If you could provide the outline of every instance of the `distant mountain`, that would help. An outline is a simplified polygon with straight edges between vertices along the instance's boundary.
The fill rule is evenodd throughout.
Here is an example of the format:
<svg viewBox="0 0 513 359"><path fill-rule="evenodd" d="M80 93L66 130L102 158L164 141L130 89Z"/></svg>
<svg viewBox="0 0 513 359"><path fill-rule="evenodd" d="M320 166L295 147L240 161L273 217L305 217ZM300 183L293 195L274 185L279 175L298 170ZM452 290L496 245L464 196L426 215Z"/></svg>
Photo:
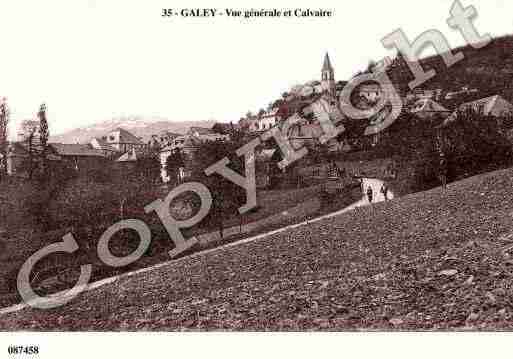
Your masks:
<svg viewBox="0 0 513 359"><path fill-rule="evenodd" d="M120 127L132 133L146 142L150 139L151 135L167 131L175 133L184 133L192 126L204 127L208 128L212 127L215 121L171 121L159 118L144 119L140 117L123 117L121 118L116 118L84 127L71 130L61 134L50 136L50 142L67 143L88 143L93 137L100 137L117 128Z"/></svg>

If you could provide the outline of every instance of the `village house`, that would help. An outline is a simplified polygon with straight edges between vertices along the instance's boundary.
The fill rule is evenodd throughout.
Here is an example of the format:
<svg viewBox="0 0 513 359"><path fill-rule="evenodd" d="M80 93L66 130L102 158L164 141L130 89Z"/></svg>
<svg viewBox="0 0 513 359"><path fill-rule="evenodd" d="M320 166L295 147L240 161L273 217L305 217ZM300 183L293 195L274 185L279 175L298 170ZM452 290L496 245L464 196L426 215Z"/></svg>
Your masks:
<svg viewBox="0 0 513 359"><path fill-rule="evenodd" d="M46 157L50 162L52 166L58 166L71 168L82 174L104 167L108 160L103 151L95 149L90 144L73 144L51 143L48 144ZM25 142L14 142L9 145L7 157L7 173L10 175L26 176L28 172L29 149ZM34 160L37 161L37 156L34 156Z"/></svg>
<svg viewBox="0 0 513 359"><path fill-rule="evenodd" d="M121 128L117 128L101 138L104 141L109 145L117 150L117 151L125 153L133 149L137 151L141 151L145 150L148 145L144 143L141 139L137 137L128 131Z"/></svg>
<svg viewBox="0 0 513 359"><path fill-rule="evenodd" d="M414 114L417 118L424 119L445 118L450 115L451 111L448 110L444 107L438 103L430 99L426 98L425 99L421 99L415 102L410 111L413 115Z"/></svg>
<svg viewBox="0 0 513 359"><path fill-rule="evenodd" d="M103 168L107 164L108 159L102 150L95 149L89 144L73 144L51 143L48 146L48 151L52 154L59 157L62 164L66 164L81 174L85 174L89 172Z"/></svg>
<svg viewBox="0 0 513 359"><path fill-rule="evenodd" d="M227 134L222 134L215 132L212 128L194 127L190 127L185 136L193 137L201 142L207 142L225 140L229 140L230 136Z"/></svg>
<svg viewBox="0 0 513 359"><path fill-rule="evenodd" d="M219 134L225 135L229 135L235 132L240 130L240 128L239 124L233 124L232 122L228 123L224 123L216 122L212 127L212 131Z"/></svg>
<svg viewBox="0 0 513 359"><path fill-rule="evenodd" d="M461 90L451 91L446 93L445 98L447 100L456 99L456 98L468 95L476 94L479 92L478 89L469 89L469 88L465 86L460 89Z"/></svg>
<svg viewBox="0 0 513 359"><path fill-rule="evenodd" d="M170 145L174 139L180 136L181 136L181 134L175 133L165 130L157 134L152 135L151 138L150 142L150 146L157 145L161 147L164 147Z"/></svg>
<svg viewBox="0 0 513 359"><path fill-rule="evenodd" d="M393 98L395 94L398 94L397 88L394 84L390 84L382 85L376 82L369 81L361 84L357 87L355 92L356 94L355 103L357 108L363 109L372 108L379 101L384 98Z"/></svg>
<svg viewBox="0 0 513 359"><path fill-rule="evenodd" d="M92 171L101 169L113 161L115 166L119 161L119 168L124 168L132 165L135 157L135 152L143 152L148 146L135 136L124 129L119 128L100 138L93 138L88 144L77 144L49 143L46 152L46 156L51 166L71 168L81 174L86 174ZM26 176L28 171L29 147L36 155L32 158L37 159L42 150L37 130L39 128L28 119L22 123L18 132L18 141L9 145L7 156L7 173L13 175ZM126 159L130 159L131 165L123 165Z"/></svg>
<svg viewBox="0 0 513 359"><path fill-rule="evenodd" d="M113 161L112 166L112 176L119 178L125 178L129 176L135 172L137 162L138 158L137 152L133 149L123 154L118 158Z"/></svg>
<svg viewBox="0 0 513 359"><path fill-rule="evenodd" d="M432 89L425 89L417 88L407 94L405 98L409 102L427 99L433 100L439 102L442 98L442 89L430 90Z"/></svg>
<svg viewBox="0 0 513 359"><path fill-rule="evenodd" d="M135 149L133 149L129 151L120 156L115 162L121 163L125 163L136 162L137 160L137 154L135 151Z"/></svg>
<svg viewBox="0 0 513 359"><path fill-rule="evenodd" d="M250 120L248 127L249 132L258 132L267 130L275 126L279 121L278 110L279 109L275 108L268 111L264 111Z"/></svg>
<svg viewBox="0 0 513 359"><path fill-rule="evenodd" d="M497 118L507 116L513 115L513 105L499 95L494 95L474 101L469 102L461 104L456 111L455 111L444 121L443 126L445 126L456 120L459 112L471 110L476 112L485 116L489 116Z"/></svg>
<svg viewBox="0 0 513 359"><path fill-rule="evenodd" d="M118 155L119 151L115 148L109 144L108 145L107 141L101 138L93 138L90 142L90 144L94 149L101 150L106 157L111 158L112 158Z"/></svg>
<svg viewBox="0 0 513 359"><path fill-rule="evenodd" d="M161 174L163 182L168 182L170 179L165 168L167 159L174 151L178 150L182 154L187 165L179 170L181 180L191 172L185 169L190 166L194 154L202 143L218 141L226 141L230 139L230 135L217 133L212 129L200 127L191 127L185 135L178 136L171 141L171 144L165 147L160 150Z"/></svg>
<svg viewBox="0 0 513 359"><path fill-rule="evenodd" d="M267 109L260 112L256 115L248 115L240 120L239 124L242 129L251 133L259 133L270 129L278 124L289 116L305 107L310 101L313 96L327 95L335 102L337 94L341 92L346 82L336 82L335 77L334 70L328 53L326 52L321 70L321 80L310 81L304 85L297 85L292 88L289 93L285 94L279 105L276 103Z"/></svg>

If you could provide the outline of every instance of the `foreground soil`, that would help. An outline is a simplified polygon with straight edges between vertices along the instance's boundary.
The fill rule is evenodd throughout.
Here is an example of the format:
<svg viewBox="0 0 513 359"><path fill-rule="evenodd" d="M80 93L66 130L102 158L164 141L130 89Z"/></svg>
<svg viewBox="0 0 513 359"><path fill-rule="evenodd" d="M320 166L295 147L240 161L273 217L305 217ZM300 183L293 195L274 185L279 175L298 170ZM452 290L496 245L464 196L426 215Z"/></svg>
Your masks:
<svg viewBox="0 0 513 359"><path fill-rule="evenodd" d="M513 239L513 168L478 176L450 184L445 192L438 188L367 207L250 242L169 263L161 267L128 277L81 294L67 305L49 310L26 309L0 316L0 328L4 330L363 330L452 330L456 329L477 330L513 329Z"/></svg>

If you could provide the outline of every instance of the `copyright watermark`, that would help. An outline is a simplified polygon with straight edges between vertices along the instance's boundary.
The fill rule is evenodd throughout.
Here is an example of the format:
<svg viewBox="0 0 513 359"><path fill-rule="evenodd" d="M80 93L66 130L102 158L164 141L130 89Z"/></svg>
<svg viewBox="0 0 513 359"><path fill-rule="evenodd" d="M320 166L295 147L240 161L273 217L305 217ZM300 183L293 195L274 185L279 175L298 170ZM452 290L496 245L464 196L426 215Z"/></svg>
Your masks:
<svg viewBox="0 0 513 359"><path fill-rule="evenodd" d="M339 119L365 119L384 112L386 106L388 110L377 123L371 123L365 130L365 135L377 134L392 124L402 111L403 104L401 99L385 70L376 71L359 75L348 82L341 92L339 103L332 104L327 96L322 97L309 105L323 132L318 141L323 145L346 130ZM155 200L144 207L145 213L155 213L165 228L175 247L168 253L172 259L195 245L199 240L195 237L185 239L181 230L192 227L206 217L212 207L212 195L208 187L198 182L188 182L180 185L169 192L165 198ZM280 126L273 127L251 141L237 149L236 155L244 158L244 173L240 174L229 167L231 161L226 157L206 168L203 172L208 176L217 174L245 190L246 202L237 210L243 214L257 207L255 165L255 149L263 142L273 139L277 143L283 159L277 165L283 170L309 153L306 146L293 147L288 135L289 129L303 119L296 113L285 120ZM59 252L72 254L79 249L78 243L71 233L64 235L61 242L51 244L39 250L27 259L20 269L17 279L17 288L24 302L33 307L42 309L58 307L67 303L87 288L92 274L92 264L87 264L80 266L80 275L75 285L62 295L43 297L38 295L31 286L30 275L36 263L46 256ZM101 236L97 248L98 257L105 264L112 267L121 267L126 266L140 259L151 243L151 231L146 223L137 219L125 219L110 226ZM432 46L442 58L448 68L465 58L462 52L453 54L448 42L440 31L432 29L421 34L411 43L402 30L398 29L384 37L381 42L388 49L394 49L406 56L408 68L415 78L408 84L411 89L419 86L437 74L433 69L425 71L418 60L419 54L428 46ZM459 31L469 45L477 49L486 45L492 40L489 35L480 35L471 21L478 15L473 6L464 7L457 0L452 4L447 24L451 28ZM351 96L354 90L361 84L369 81L378 83L386 92L371 109L362 110L352 105ZM190 219L180 220L173 217L170 210L171 201L185 192L194 192L200 198L200 209ZM112 254L109 248L109 241L118 231L129 229L136 232L139 238L139 246L127 256L119 257Z"/></svg>

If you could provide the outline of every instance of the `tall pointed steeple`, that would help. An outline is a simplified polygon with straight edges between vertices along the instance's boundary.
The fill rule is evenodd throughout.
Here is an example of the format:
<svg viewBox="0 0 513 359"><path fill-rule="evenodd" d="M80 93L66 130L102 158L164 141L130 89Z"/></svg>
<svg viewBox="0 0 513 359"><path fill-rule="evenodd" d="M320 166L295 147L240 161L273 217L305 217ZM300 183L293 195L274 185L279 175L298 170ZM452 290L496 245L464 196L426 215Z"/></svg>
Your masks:
<svg viewBox="0 0 513 359"><path fill-rule="evenodd" d="M336 96L336 87L335 83L334 70L331 64L330 58L328 53L326 52L321 72L321 86L333 96Z"/></svg>
<svg viewBox="0 0 513 359"><path fill-rule="evenodd" d="M333 69L330 60L328 52L326 52L324 59L323 67L322 68L322 72L327 71L333 71Z"/></svg>

